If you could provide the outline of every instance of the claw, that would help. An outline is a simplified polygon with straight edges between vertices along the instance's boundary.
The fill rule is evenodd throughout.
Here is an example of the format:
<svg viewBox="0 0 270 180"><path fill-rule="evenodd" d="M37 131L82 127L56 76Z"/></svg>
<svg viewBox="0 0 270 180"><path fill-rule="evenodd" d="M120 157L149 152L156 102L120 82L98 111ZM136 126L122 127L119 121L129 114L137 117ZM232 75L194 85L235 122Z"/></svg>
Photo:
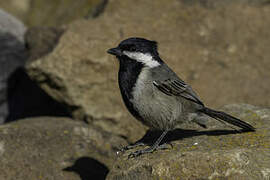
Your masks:
<svg viewBox="0 0 270 180"><path fill-rule="evenodd" d="M142 142L137 142L134 144L132 144L124 147L119 150L118 152L124 152L128 150L132 149L139 146L144 146L146 145Z"/></svg>
<svg viewBox="0 0 270 180"><path fill-rule="evenodd" d="M158 146L153 146L149 148L141 150L136 151L131 153L128 155L128 159L137 157L143 154L150 153L151 153L157 150L163 150L171 148L169 147L173 148L173 145L170 143L166 143ZM167 146L169 145L170 147Z"/></svg>
<svg viewBox="0 0 270 180"><path fill-rule="evenodd" d="M172 149L173 147L172 143L168 142L170 143L165 143L161 145L156 148L158 150L164 150L172 148L170 149Z"/></svg>
<svg viewBox="0 0 270 180"><path fill-rule="evenodd" d="M142 154L140 150L138 151L134 151L136 152L131 153L128 155L128 159L137 157L138 156Z"/></svg>
<svg viewBox="0 0 270 180"><path fill-rule="evenodd" d="M146 149L136 151L131 153L128 155L128 159L137 157L143 154L148 153L154 152L156 149L156 148L151 147Z"/></svg>

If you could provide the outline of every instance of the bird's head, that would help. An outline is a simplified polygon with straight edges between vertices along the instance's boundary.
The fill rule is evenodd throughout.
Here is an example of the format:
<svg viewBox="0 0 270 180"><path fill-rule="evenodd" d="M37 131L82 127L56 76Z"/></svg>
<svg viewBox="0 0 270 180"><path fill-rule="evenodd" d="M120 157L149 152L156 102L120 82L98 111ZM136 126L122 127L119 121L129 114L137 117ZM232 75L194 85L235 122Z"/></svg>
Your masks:
<svg viewBox="0 0 270 180"><path fill-rule="evenodd" d="M143 65L151 68L156 67L163 63L159 56L157 49L157 42L148 40L143 38L133 37L122 41L116 48L112 48L107 51L108 53L116 56L120 61L120 63L125 63L125 59L127 58L133 61L128 61L130 62L138 62L143 64Z"/></svg>

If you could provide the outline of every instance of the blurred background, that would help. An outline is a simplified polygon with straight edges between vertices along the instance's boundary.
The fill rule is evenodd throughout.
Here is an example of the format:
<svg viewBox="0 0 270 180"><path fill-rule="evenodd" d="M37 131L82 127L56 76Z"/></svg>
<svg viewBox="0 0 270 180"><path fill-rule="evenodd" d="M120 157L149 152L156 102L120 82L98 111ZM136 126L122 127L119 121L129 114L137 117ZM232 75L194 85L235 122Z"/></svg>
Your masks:
<svg viewBox="0 0 270 180"><path fill-rule="evenodd" d="M29 27L36 26L57 26L69 23L76 19L87 16L97 16L99 12L106 4L108 0L80 0L76 1L72 0L46 0L48 1L40 0L10 0L12 1L5 0L1 0L0 5L1 8L6 11L13 15L22 21L25 25Z"/></svg>
<svg viewBox="0 0 270 180"><path fill-rule="evenodd" d="M142 37L159 42L159 54L179 76L193 87L208 107L219 108L229 104L249 104L261 107L270 107L270 101L270 0L159 0L124 0L0 0L0 125L23 119L17 123L26 131L11 131L6 135L12 145L14 141L10 134L21 132L23 137L35 136L35 133L40 133L41 141L47 138L43 131L49 132L58 137L52 141L60 147L72 147L63 160L59 156L65 152L58 152L54 155L49 155L54 162L59 157L60 164L51 167L51 171L57 173L53 168L63 168L69 166L65 171L76 171L84 180L92 175L104 179L114 160L113 156L119 144L126 144L134 141L144 135L146 128L132 118L123 105L117 83L118 62L113 57L108 55L105 51L128 37ZM78 171L86 165L99 168L94 174L87 174L89 169ZM37 145L36 158L41 150L48 158L47 152L43 152L45 144ZM22 154L16 158L21 158L27 152L23 145L21 150ZM75 132L76 145L66 144L66 140L73 142ZM0 179L13 173L5 171L7 175L0 175ZM63 173L57 179L70 176ZM85 156L94 153L93 159ZM28 171L17 176L25 177ZM61 134L68 135L72 131L70 136L57 136ZM30 164L36 162L34 157ZM89 136L88 131L95 135ZM37 168L43 168L41 163ZM46 173L41 176L49 177ZM26 147L33 146L26 143ZM102 149L107 144L107 149Z"/></svg>

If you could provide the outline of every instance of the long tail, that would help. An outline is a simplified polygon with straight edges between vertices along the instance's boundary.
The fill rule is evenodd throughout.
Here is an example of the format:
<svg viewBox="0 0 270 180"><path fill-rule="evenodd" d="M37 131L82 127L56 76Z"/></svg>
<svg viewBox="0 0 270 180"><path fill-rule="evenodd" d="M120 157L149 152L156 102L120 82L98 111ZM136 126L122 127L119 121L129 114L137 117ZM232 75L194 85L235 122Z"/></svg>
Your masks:
<svg viewBox="0 0 270 180"><path fill-rule="evenodd" d="M205 107L199 111L217 120L222 122L223 121L236 126L241 128L246 131L255 131L255 128L249 124L243 121L228 114L224 112L213 110L209 108Z"/></svg>

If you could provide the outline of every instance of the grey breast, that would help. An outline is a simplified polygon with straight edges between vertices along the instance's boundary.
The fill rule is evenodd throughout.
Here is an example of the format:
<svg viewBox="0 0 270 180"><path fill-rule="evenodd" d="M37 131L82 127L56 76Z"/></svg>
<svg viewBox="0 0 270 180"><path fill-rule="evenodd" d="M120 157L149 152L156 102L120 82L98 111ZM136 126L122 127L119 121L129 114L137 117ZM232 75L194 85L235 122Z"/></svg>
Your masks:
<svg viewBox="0 0 270 180"><path fill-rule="evenodd" d="M142 118L142 122L150 127L150 128L164 130L169 130L174 128L176 123L180 123L185 119L180 118L183 112L183 107L178 97L173 96L169 96L160 91L153 85L153 81L157 79L160 80L166 79L172 73L165 69L160 66L152 69L145 67L142 70L136 82L136 85L133 90L133 99L134 107L139 113Z"/></svg>

